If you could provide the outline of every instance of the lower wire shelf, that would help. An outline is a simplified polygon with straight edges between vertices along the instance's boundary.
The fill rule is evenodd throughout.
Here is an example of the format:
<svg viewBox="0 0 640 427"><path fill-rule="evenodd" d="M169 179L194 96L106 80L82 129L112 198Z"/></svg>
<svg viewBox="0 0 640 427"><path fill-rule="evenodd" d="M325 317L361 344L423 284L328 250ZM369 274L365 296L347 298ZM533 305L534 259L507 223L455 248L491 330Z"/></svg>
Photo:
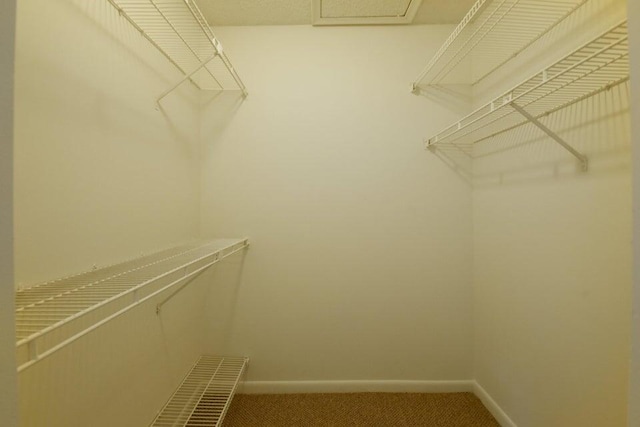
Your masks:
<svg viewBox="0 0 640 427"><path fill-rule="evenodd" d="M19 373L132 309L154 298L167 295L156 307L156 313L160 314L161 307L203 271L222 260L247 248L249 244L248 239L218 239L205 242L196 242L100 269L33 286L16 292L16 355Z"/></svg>
<svg viewBox="0 0 640 427"><path fill-rule="evenodd" d="M180 385L159 413L150 427L158 427L169 426L176 427L181 426L186 427L205 426L216 427L221 425L249 361L246 357L227 357L208 355L202 355L191 369Z"/></svg>

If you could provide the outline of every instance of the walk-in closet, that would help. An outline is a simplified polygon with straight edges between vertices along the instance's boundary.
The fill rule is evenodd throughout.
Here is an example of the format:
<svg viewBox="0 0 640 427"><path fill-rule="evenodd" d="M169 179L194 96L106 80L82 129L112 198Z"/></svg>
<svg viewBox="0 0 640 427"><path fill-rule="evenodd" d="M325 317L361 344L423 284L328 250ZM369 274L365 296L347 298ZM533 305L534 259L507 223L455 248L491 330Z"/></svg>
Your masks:
<svg viewBox="0 0 640 427"><path fill-rule="evenodd" d="M640 1L630 0L5 0L0 11L0 424L4 427L278 426L639 427L640 418Z"/></svg>

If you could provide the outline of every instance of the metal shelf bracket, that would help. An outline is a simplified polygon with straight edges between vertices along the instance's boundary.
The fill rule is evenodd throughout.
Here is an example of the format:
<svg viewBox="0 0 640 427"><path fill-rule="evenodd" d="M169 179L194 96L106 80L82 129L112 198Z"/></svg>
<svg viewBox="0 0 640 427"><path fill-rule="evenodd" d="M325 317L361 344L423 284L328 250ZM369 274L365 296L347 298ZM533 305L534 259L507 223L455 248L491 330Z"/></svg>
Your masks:
<svg viewBox="0 0 640 427"><path fill-rule="evenodd" d="M173 86L164 92L157 100L157 104L161 104L159 102L176 89L183 83L188 80L196 73L206 66L210 62L218 56L218 53L216 53L204 61L197 67L189 73L185 75L182 79Z"/></svg>
<svg viewBox="0 0 640 427"><path fill-rule="evenodd" d="M539 121L539 120L530 114L515 102L510 102L510 106L513 108L530 122L541 130L554 140L578 159L581 163L583 172L588 170L588 158L574 148L558 135Z"/></svg>

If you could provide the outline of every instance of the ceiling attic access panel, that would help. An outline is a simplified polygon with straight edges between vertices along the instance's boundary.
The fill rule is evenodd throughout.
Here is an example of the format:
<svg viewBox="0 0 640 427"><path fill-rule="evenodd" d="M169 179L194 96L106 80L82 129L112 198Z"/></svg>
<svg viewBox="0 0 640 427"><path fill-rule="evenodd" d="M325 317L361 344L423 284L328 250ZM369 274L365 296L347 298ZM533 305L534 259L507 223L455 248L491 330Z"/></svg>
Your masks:
<svg viewBox="0 0 640 427"><path fill-rule="evenodd" d="M340 0L313 0L313 25L370 25L393 24L410 24L413 20L423 0L353 0L348 2Z"/></svg>

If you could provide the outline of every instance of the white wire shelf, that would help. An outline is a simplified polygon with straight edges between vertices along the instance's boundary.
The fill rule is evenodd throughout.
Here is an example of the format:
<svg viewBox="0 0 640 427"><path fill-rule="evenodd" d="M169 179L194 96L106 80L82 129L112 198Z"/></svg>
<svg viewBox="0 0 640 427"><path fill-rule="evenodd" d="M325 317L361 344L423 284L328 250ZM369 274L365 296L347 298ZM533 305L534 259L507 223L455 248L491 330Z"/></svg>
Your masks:
<svg viewBox="0 0 640 427"><path fill-rule="evenodd" d="M437 146L457 149L472 157L473 144L487 140L504 132L512 130L528 123L532 123L537 126L581 160L586 168L586 158L574 150L550 130L540 123L538 119L624 82L629 79L628 36L626 20L602 34L513 88L430 138L426 142L427 148L433 149Z"/></svg>
<svg viewBox="0 0 640 427"><path fill-rule="evenodd" d="M470 10L412 84L414 92L421 86L427 86L451 83L449 76L459 74L461 68L472 69L471 81L474 85L495 70L523 51L588 0L477 0ZM469 60L473 59L473 66L469 67Z"/></svg>
<svg viewBox="0 0 640 427"><path fill-rule="evenodd" d="M185 76L178 82L159 97L158 102L185 81L190 80L201 90L240 90L245 97L247 90L220 44L194 0L107 0L154 46Z"/></svg>
<svg viewBox="0 0 640 427"><path fill-rule="evenodd" d="M226 357L205 355L201 357L186 376L181 384L150 426L155 427L204 426L215 427L220 426L227 411L248 363L248 359L239 357Z"/></svg>
<svg viewBox="0 0 640 427"><path fill-rule="evenodd" d="M194 243L170 249L98 270L80 274L26 288L16 292L16 324L18 371L24 370L122 314L156 296L171 289L176 290L156 306L158 315L161 307L196 276L215 263L248 247L248 239L218 239L204 243Z"/></svg>

